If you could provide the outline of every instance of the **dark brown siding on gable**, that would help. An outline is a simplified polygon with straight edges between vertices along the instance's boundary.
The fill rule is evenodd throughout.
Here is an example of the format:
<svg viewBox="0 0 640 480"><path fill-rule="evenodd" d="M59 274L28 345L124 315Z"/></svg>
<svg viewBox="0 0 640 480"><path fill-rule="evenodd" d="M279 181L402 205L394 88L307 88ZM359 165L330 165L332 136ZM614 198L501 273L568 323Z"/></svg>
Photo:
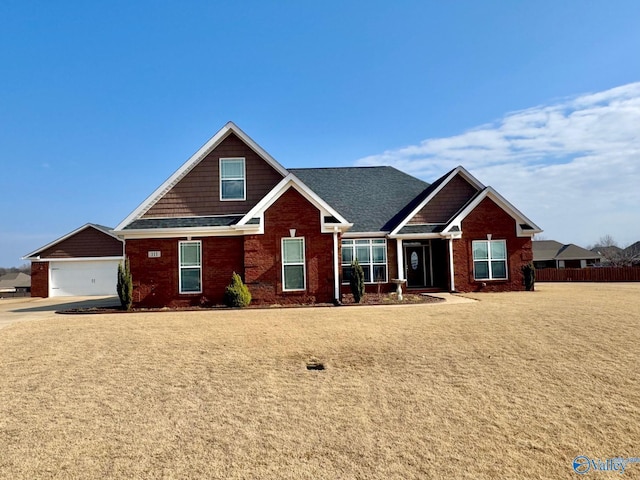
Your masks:
<svg viewBox="0 0 640 480"><path fill-rule="evenodd" d="M456 213L477 193L477 189L458 174L438 192L436 196L407 223L412 224L422 224L445 223Z"/></svg>
<svg viewBox="0 0 640 480"><path fill-rule="evenodd" d="M234 214L241 214L246 213L262 199L282 178L280 174L240 139L233 132L224 140L168 192L144 214L142 218L200 216ZM240 157L245 157L246 193L246 201L220 201L219 184L219 158Z"/></svg>
<svg viewBox="0 0 640 480"><path fill-rule="evenodd" d="M93 227L89 227L41 252L40 257L44 259L91 257L98 257L123 256L123 243L119 240Z"/></svg>

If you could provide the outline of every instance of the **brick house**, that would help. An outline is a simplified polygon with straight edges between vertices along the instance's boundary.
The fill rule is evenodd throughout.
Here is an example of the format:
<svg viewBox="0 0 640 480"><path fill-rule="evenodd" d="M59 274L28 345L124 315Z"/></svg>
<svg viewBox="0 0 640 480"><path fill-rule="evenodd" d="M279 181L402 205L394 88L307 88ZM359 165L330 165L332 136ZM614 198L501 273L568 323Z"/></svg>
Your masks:
<svg viewBox="0 0 640 480"><path fill-rule="evenodd" d="M222 302L224 290L234 271L241 275L257 303L290 303L331 302L347 292L351 261L357 258L365 271L368 291L396 289L393 280L404 280L409 291L441 290L450 291L503 291L524 289L520 266L533 261L531 238L541 230L492 188L483 185L461 166L429 184L390 167L286 169L233 123L229 122L114 229L112 233L125 241L125 254L129 258L134 282L134 302L141 306L173 306Z"/></svg>

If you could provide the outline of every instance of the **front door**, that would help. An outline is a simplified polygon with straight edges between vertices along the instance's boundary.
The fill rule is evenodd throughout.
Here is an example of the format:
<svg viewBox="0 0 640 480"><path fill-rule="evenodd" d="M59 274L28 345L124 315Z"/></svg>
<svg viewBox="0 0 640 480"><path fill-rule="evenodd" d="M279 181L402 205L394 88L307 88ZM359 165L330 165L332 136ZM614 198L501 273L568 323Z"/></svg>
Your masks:
<svg viewBox="0 0 640 480"><path fill-rule="evenodd" d="M405 267L407 283L407 287L412 288L421 288L431 286L432 282L431 278L430 263L430 251L428 245L418 245L414 246L406 246L405 251Z"/></svg>

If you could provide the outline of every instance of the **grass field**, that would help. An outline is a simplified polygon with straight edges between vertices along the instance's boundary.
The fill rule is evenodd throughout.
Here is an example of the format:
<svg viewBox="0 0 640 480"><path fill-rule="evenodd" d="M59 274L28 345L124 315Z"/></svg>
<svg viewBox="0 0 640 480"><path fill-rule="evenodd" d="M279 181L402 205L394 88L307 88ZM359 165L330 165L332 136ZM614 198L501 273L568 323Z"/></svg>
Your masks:
<svg viewBox="0 0 640 480"><path fill-rule="evenodd" d="M580 454L597 458L640 457L640 284L538 284L536 292L471 295L479 301L458 305L434 304L411 306L320 308L139 314L57 316L52 320L21 323L0 330L0 479L68 478L375 479L449 478L573 478L572 459ZM325 363L325 371L308 371L305 364L312 359ZM625 476L640 478L640 464L629 464Z"/></svg>

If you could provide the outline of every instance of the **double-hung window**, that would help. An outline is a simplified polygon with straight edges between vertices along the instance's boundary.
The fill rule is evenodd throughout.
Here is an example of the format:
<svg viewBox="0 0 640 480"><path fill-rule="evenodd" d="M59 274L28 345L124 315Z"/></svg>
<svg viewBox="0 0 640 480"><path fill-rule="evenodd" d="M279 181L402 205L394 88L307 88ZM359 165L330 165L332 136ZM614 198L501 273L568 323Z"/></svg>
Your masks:
<svg viewBox="0 0 640 480"><path fill-rule="evenodd" d="M506 244L506 240L478 240L472 242L474 270L474 278L477 280L488 280L507 279L507 267Z"/></svg>
<svg viewBox="0 0 640 480"><path fill-rule="evenodd" d="M343 283L349 283L352 272L352 262L357 259L364 272L365 283L385 283L388 281L387 274L387 264L386 239L347 239L342 241L342 269Z"/></svg>
<svg viewBox="0 0 640 480"><path fill-rule="evenodd" d="M179 243L179 290L181 294L202 293L202 272L201 249L201 241L183 241Z"/></svg>
<svg viewBox="0 0 640 480"><path fill-rule="evenodd" d="M285 291L305 290L306 281L305 266L305 245L303 237L295 237L291 238L282 238L282 267L283 289Z"/></svg>
<svg viewBox="0 0 640 480"><path fill-rule="evenodd" d="M220 199L224 201L236 200L242 201L246 199L246 187L245 158L220 158Z"/></svg>

